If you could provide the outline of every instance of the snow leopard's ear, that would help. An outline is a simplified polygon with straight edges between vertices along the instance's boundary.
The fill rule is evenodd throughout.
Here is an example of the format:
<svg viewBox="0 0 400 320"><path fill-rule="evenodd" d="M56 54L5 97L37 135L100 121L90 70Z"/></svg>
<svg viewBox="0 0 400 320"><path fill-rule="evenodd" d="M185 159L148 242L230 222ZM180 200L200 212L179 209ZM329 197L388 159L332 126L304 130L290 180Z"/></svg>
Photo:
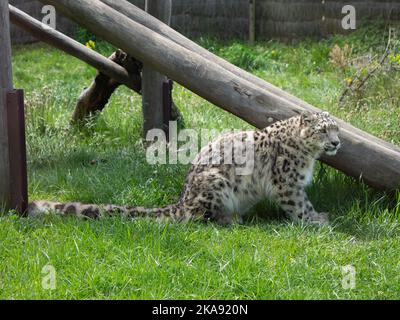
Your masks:
<svg viewBox="0 0 400 320"><path fill-rule="evenodd" d="M307 111L302 111L300 115L300 125L305 125L311 123L312 119L312 113L311 113Z"/></svg>
<svg viewBox="0 0 400 320"><path fill-rule="evenodd" d="M323 118L321 119L327 118L331 117L330 116L329 112L325 111L321 111L316 114L318 118Z"/></svg>

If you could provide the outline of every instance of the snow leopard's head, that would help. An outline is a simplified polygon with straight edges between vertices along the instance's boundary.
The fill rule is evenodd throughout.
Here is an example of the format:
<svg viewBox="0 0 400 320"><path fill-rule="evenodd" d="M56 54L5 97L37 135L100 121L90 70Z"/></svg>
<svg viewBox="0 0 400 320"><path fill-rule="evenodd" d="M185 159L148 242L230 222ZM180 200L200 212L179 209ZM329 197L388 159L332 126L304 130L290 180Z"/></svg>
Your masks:
<svg viewBox="0 0 400 320"><path fill-rule="evenodd" d="M339 137L339 129L336 121L332 118L328 112L319 112L317 113L302 114L300 117L300 137L306 140L306 145L313 149L315 151L322 153L324 152L328 155L335 155L340 147L341 145Z"/></svg>

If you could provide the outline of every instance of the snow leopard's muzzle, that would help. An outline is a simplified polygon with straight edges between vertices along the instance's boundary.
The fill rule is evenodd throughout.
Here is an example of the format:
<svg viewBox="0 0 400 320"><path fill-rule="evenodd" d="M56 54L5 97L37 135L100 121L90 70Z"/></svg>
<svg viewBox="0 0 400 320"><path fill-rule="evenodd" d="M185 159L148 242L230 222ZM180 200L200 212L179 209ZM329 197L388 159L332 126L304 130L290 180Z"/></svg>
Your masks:
<svg viewBox="0 0 400 320"><path fill-rule="evenodd" d="M336 139L332 140L328 143L325 144L324 149L325 153L330 156L332 156L336 155L337 151L340 149L341 145L340 141L337 137Z"/></svg>

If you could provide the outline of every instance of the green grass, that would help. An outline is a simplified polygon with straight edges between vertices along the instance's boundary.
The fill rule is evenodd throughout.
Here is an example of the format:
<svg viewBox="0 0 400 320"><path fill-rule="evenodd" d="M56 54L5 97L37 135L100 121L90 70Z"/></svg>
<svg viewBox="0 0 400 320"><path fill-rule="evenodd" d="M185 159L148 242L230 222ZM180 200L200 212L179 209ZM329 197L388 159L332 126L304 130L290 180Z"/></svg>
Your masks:
<svg viewBox="0 0 400 320"><path fill-rule="evenodd" d="M198 223L182 224L164 224L146 219L138 219L132 222L118 218L109 218L99 221L88 221L50 216L33 219L23 219L6 212L0 218L0 299L30 298L105 299L180 299L204 298L225 299L398 299L400 290L400 192L389 195L376 192L333 169L318 164L309 194L318 211L330 211L333 222L331 227L316 228L291 224L274 205L263 203L254 209L245 225L226 228ZM88 85L95 73L93 69L78 61L46 46L15 47L13 60L15 86L26 89L27 133L30 199L40 199L159 206L178 200L188 167L180 165L150 165L146 162L145 149L141 140L141 99L126 88L119 88L103 113L82 132L71 128L69 122L76 99L82 88ZM330 64L328 55L334 44L353 43L355 55L381 51L385 42L379 29L369 29L350 36L338 36L322 41L305 40L292 45L271 41L251 47L242 42L225 43L201 38L200 43L221 56L323 109L327 110L360 128L400 146L399 73L380 72L372 78L359 99L351 99L339 109L337 101L345 85L344 79L352 74L352 69L342 72ZM189 128L250 128L248 124L219 109L176 84L173 96ZM43 290L41 269L48 264L54 266L57 273L56 290ZM349 290L342 288L342 266L353 265L356 271L356 288ZM113 48L101 44L101 52L108 55Z"/></svg>

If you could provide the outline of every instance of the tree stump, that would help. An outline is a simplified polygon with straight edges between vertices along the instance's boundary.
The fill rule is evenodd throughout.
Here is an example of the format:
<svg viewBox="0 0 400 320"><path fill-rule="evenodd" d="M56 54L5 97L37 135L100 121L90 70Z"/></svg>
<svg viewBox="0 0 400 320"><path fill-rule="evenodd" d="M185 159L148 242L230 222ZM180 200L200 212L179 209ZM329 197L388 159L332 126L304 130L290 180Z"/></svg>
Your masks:
<svg viewBox="0 0 400 320"><path fill-rule="evenodd" d="M83 90L78 99L72 118L73 123L78 123L86 120L97 113L102 111L113 93L113 92L122 84L99 71L91 85ZM131 77L134 84L135 84L134 89L137 93L141 94L141 74L142 64L138 61L121 50L117 50L108 58L112 61L125 68Z"/></svg>
<svg viewBox="0 0 400 320"><path fill-rule="evenodd" d="M78 99L72 118L72 123L76 124L83 123L104 109L114 91L121 85L121 83L99 71L90 86L84 89L81 93ZM125 68L129 74L134 85L132 89L137 93L141 95L142 79L142 73L143 63L119 49L109 57L110 60ZM176 106L172 101L172 107L170 119L178 121L182 119L182 115Z"/></svg>

